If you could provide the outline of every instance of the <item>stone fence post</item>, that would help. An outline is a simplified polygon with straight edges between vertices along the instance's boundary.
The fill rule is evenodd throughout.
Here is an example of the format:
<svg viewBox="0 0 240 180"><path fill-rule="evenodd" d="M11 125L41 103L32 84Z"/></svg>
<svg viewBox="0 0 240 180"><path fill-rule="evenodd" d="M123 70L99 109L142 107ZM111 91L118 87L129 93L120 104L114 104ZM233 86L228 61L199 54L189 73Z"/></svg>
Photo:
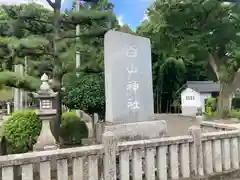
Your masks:
<svg viewBox="0 0 240 180"><path fill-rule="evenodd" d="M11 113L11 102L7 102L7 115L9 116Z"/></svg>
<svg viewBox="0 0 240 180"><path fill-rule="evenodd" d="M191 165L190 163L191 171L194 176L202 176L204 175L203 168L203 157L202 144L202 140L201 136L202 136L201 132L201 128L198 126L193 126L189 128L189 133L193 138L193 144L190 148L190 152L191 156L190 155L191 161Z"/></svg>
<svg viewBox="0 0 240 180"><path fill-rule="evenodd" d="M117 145L117 141L115 137L113 132L109 131L108 131L103 134L104 156L104 180L116 180L116 155Z"/></svg>
<svg viewBox="0 0 240 180"><path fill-rule="evenodd" d="M96 140L96 124L98 123L99 119L99 117L97 113L94 113L93 117L92 126L93 132L93 136Z"/></svg>

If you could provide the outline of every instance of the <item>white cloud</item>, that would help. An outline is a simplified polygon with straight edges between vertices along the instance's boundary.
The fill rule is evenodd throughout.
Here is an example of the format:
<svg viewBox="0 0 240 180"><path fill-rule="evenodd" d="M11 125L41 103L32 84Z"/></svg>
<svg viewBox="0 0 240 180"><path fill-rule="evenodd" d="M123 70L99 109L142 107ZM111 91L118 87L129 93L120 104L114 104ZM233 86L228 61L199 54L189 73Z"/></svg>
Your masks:
<svg viewBox="0 0 240 180"><path fill-rule="evenodd" d="M149 19L147 12L146 13L145 11L144 16L142 20L142 23L144 21L148 21Z"/></svg>
<svg viewBox="0 0 240 180"><path fill-rule="evenodd" d="M8 5L13 4L19 5L17 4L33 3L37 3L42 5L46 7L49 7L50 9L49 3L48 5L47 1L43 0L0 0L0 4L4 4Z"/></svg>
<svg viewBox="0 0 240 180"><path fill-rule="evenodd" d="M3 4L8 4L6 5L14 4L18 4L33 3L37 3L42 5L48 8L51 8L49 4L48 4L46 0L0 0L0 5ZM65 0L62 0L62 4L64 1ZM53 1L54 3L54 0Z"/></svg>
<svg viewBox="0 0 240 180"><path fill-rule="evenodd" d="M18 4L25 3L25 1L23 0L1 0L0 4Z"/></svg>
<svg viewBox="0 0 240 180"><path fill-rule="evenodd" d="M118 20L118 22L120 26L123 26L124 24L123 19L123 15L121 15L117 18Z"/></svg>

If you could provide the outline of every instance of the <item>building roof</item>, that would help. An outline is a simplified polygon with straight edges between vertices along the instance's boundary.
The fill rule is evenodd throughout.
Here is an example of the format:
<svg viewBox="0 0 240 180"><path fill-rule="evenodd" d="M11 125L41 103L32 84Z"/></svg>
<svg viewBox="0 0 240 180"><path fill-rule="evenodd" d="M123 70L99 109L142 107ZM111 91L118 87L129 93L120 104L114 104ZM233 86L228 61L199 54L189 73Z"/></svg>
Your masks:
<svg viewBox="0 0 240 180"><path fill-rule="evenodd" d="M187 81L186 86L188 88L194 89L195 91L202 92L219 92L220 90L220 84L216 82L210 81Z"/></svg>

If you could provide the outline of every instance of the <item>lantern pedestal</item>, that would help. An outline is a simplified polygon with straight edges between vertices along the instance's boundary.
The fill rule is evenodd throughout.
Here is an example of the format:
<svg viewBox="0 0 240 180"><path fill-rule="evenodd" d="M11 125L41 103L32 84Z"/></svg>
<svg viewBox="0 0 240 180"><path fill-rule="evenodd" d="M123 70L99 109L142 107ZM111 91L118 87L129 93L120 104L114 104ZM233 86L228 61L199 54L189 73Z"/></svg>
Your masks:
<svg viewBox="0 0 240 180"><path fill-rule="evenodd" d="M47 110L49 111L44 110L46 111L41 111L37 112L37 114L42 122L42 128L39 136L36 143L33 148L35 150L33 151L38 151L49 150L58 149L59 147L56 142L55 138L51 132L50 123L53 117L56 113L56 110Z"/></svg>

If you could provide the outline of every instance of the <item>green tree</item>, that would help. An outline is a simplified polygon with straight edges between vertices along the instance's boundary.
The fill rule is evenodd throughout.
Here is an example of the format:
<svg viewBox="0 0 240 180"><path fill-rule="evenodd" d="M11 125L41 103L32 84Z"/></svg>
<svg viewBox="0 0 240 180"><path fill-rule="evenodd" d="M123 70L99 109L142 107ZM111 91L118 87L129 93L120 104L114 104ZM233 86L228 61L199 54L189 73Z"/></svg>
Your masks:
<svg viewBox="0 0 240 180"><path fill-rule="evenodd" d="M157 0L149 10L149 18L151 23L152 37L158 39L156 46L168 55L182 58L186 61L203 62L203 65L207 67L209 64L216 78L221 83L221 88L219 100L221 108L226 107L230 109L232 93L234 90L238 75L240 55L239 46L239 27L240 22L239 20L240 10L234 3L223 3L222 1L214 0L209 1L207 0L201 0L191 1L187 0L167 1L164 2Z"/></svg>
<svg viewBox="0 0 240 180"><path fill-rule="evenodd" d="M19 57L21 44L28 44L29 40L24 37L30 34L27 28L23 29L26 24L25 22L19 23L15 20L11 18L11 16L16 17L18 11L22 10L23 6L11 6L11 11L8 12L5 10L6 6L0 6L0 59L1 57L0 70L1 86L5 86L5 85L13 87L21 88L28 91L35 91L39 88L40 84L39 78L34 78L27 75L19 76L19 73L11 72L14 64L24 64L24 59L21 54ZM38 11L46 12L46 8L38 7ZM40 30L42 29L38 26L36 29ZM22 38L21 43L18 39ZM45 42L38 40L44 44ZM44 27L43 29L48 29ZM31 27L30 25L27 27ZM38 31L36 30L36 32L40 32Z"/></svg>
<svg viewBox="0 0 240 180"><path fill-rule="evenodd" d="M159 40L154 35L154 30L151 21L144 21L137 29L136 33L141 36L144 36L150 38L152 45L152 64L153 82L154 102L155 112L168 112L171 110L173 102L177 97L176 91L181 87L185 79L184 76L187 70L185 60L177 57L172 57L168 55L158 47Z"/></svg>
<svg viewBox="0 0 240 180"><path fill-rule="evenodd" d="M94 74L88 73L84 73L77 77L75 75L69 76L69 80L68 78L65 85L64 83L65 89L63 102L68 108L73 109L80 109L91 115L95 114L93 113L97 113L102 117L104 117L105 111L105 99L104 82L104 78L103 73Z"/></svg>
<svg viewBox="0 0 240 180"><path fill-rule="evenodd" d="M119 27L118 30L119 31L126 33L133 34L134 34L133 30L128 26L130 25L125 24L124 25Z"/></svg>
<svg viewBox="0 0 240 180"><path fill-rule="evenodd" d="M100 39L96 40L96 37L101 38L106 31L116 24L116 19L113 13L112 9L100 9L101 1L99 2L99 6L91 6L91 8L82 8L80 12L69 12L66 14L60 14L61 0L57 0L53 2L46 0L54 11L52 11L35 4L15 6L2 6L3 11L10 17L11 27L19 34L13 44L16 42L17 46L9 48L13 53L14 56L21 57L29 56L32 60L33 66L40 63L40 62L44 64L43 69L47 68L50 70L53 81L54 88L58 93L57 102L57 124L60 125L61 107L62 81L63 76L69 72L73 72L76 71L75 66L75 54L76 50L83 51L95 43L103 40ZM83 65L84 70L89 71L89 69L98 70L99 59L90 59L94 56L91 56ZM75 27L77 24L81 25L80 41L76 43L76 35ZM90 38L90 43L85 45L84 42ZM96 51L92 54L96 54L99 50L94 49ZM94 50L92 48L88 48L88 50ZM5 45L10 46L7 42ZM90 53L88 51L83 53ZM8 35L12 36L13 34Z"/></svg>

